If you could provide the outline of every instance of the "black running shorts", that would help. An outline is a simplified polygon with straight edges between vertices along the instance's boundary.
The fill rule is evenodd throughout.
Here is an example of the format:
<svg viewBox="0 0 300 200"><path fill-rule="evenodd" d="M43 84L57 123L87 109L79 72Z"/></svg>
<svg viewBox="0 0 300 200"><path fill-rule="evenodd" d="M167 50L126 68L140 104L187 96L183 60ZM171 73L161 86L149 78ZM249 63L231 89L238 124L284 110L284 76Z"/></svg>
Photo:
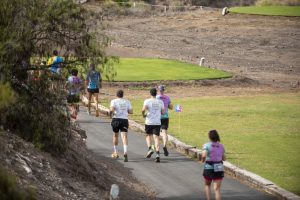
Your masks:
<svg viewBox="0 0 300 200"><path fill-rule="evenodd" d="M204 179L208 181L214 180L218 180L223 179L224 175L224 172L214 172L214 170L212 169L204 169L203 174Z"/></svg>
<svg viewBox="0 0 300 200"><path fill-rule="evenodd" d="M73 94L75 95L68 95L67 98L67 103L79 103L80 101L80 96L77 94Z"/></svg>
<svg viewBox="0 0 300 200"><path fill-rule="evenodd" d="M164 118L166 119L161 119L161 129L167 130L169 125L169 118Z"/></svg>
<svg viewBox="0 0 300 200"><path fill-rule="evenodd" d="M87 91L90 93L94 94L95 93L99 93L99 88L91 89L88 88Z"/></svg>
<svg viewBox="0 0 300 200"><path fill-rule="evenodd" d="M112 129L114 133L118 133L119 131L124 132L128 132L129 122L128 124L128 119L113 118L111 123Z"/></svg>
<svg viewBox="0 0 300 200"><path fill-rule="evenodd" d="M158 136L160 135L160 131L161 125L145 125L145 130L146 134L152 135L153 134L157 135Z"/></svg>

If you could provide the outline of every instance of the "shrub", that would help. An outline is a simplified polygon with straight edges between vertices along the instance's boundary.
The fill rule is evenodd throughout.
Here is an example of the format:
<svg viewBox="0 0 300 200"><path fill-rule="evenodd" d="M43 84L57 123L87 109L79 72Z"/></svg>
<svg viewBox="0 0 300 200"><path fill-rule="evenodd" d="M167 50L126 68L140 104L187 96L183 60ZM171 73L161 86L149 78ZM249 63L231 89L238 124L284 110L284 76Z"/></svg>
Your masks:
<svg viewBox="0 0 300 200"><path fill-rule="evenodd" d="M28 71L40 69L41 67L48 68L38 63L33 63L34 58L39 58L37 60L48 57L55 48L62 51L64 59L63 67L81 65L91 59L96 57L98 64L105 60L104 48L108 45L109 41L108 37L103 33L103 29L91 29L101 23L96 18L97 13L90 13L81 6L74 3L74 1L56 0L1 0L0 9L0 83L9 83L13 92L17 98L15 102L9 106L6 102L0 109L0 125L9 130L34 143L36 147L46 150L54 154L59 154L64 152L67 147L68 133L69 122L65 112L66 108L66 104L64 100L67 96L60 90L53 90L51 77L45 74L38 80L31 80L28 76ZM6 88L1 86L0 90L0 94L5 94L11 96ZM60 76L61 83L56 81L56 86L64 85ZM68 58L75 58L73 61ZM65 75L66 70L62 73ZM9 101L6 96L6 101ZM97 32L88 31L93 30Z"/></svg>
<svg viewBox="0 0 300 200"><path fill-rule="evenodd" d="M36 195L34 190L31 188L25 189L27 190L22 190L19 188L17 186L15 178L2 169L0 167L0 199L3 200L34 200L36 199Z"/></svg>

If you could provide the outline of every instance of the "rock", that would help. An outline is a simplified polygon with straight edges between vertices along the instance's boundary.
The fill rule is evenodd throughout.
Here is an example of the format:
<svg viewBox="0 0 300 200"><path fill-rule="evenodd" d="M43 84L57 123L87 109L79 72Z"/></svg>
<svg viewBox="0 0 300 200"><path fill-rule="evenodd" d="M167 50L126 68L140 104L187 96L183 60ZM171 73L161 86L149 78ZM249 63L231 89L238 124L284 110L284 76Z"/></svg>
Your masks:
<svg viewBox="0 0 300 200"><path fill-rule="evenodd" d="M222 10L222 16L225 16L228 12L228 8L226 7L225 6Z"/></svg>
<svg viewBox="0 0 300 200"><path fill-rule="evenodd" d="M114 200L119 198L119 186L115 184L112 184L110 192L110 200Z"/></svg>
<svg viewBox="0 0 300 200"><path fill-rule="evenodd" d="M8 165L12 165L12 161L8 159L5 159L5 161Z"/></svg>

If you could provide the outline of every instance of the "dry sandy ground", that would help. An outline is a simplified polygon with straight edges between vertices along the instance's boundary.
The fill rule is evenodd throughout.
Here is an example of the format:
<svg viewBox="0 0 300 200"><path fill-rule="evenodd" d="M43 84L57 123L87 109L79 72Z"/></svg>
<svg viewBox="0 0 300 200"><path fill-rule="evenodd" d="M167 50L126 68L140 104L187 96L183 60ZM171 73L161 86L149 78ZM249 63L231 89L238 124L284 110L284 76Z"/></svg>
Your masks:
<svg viewBox="0 0 300 200"><path fill-rule="evenodd" d="M300 18L296 17L278 17L245 15L229 14L224 17L220 15L220 11L212 11L198 10L198 11L170 14L163 16L139 17L130 16L124 17L114 18L108 21L109 25L107 32L113 39L112 45L108 50L108 54L126 57L156 57L182 60L193 63L198 63L201 57L205 57L205 65L210 67L224 70L232 72L237 77L246 77L260 83L253 86L259 90L268 90L272 91L277 88L285 90L299 90L300 74ZM233 87L240 87L238 80ZM247 86L243 86L244 90L252 85Z"/></svg>

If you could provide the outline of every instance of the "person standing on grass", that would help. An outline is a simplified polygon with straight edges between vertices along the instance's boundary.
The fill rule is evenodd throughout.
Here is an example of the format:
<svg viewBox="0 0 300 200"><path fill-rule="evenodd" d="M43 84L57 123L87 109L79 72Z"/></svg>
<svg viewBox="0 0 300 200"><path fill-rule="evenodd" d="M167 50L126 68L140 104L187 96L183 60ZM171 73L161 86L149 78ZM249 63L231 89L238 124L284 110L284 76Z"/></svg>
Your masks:
<svg viewBox="0 0 300 200"><path fill-rule="evenodd" d="M167 95L164 94L165 88L165 86L164 85L160 85L159 87L158 85L159 96L158 94L156 98L162 100L164 104L165 111L163 115L161 117L161 133L163 141L163 145L164 155L167 156L169 155L169 153L167 149L168 136L167 132L169 124L169 120L168 109L173 109L173 106L170 99Z"/></svg>
<svg viewBox="0 0 300 200"><path fill-rule="evenodd" d="M208 132L208 136L210 140L210 142L203 145L203 149L202 154L201 161L206 163L205 164L203 174L205 181L205 189L206 199L209 200L211 199L211 183L213 182L214 186L215 198L217 200L221 200L221 193L220 191L222 180L224 176L224 169L223 162L226 159L225 154L224 146L220 143L220 138L218 133L216 130L212 130Z"/></svg>
<svg viewBox="0 0 300 200"><path fill-rule="evenodd" d="M150 158L154 152L151 146L151 139L152 135L155 143L156 157L155 161L160 163L160 151L159 153L160 147L160 140L159 140L161 124L161 115L164 114L164 105L162 101L156 98L157 92L157 88L153 88L150 90L151 98L145 100L144 103L142 110L142 114L145 119L145 123L146 141L148 149L147 153L146 158Z"/></svg>
<svg viewBox="0 0 300 200"><path fill-rule="evenodd" d="M101 76L99 72L95 70L95 66L94 64L90 64L90 69L87 75L86 80L86 86L88 94L88 113L90 116L91 112L91 99L93 95L95 100L96 106L96 116L99 116L98 104L98 100L99 88L103 87L102 86L102 80Z"/></svg>
<svg viewBox="0 0 300 200"><path fill-rule="evenodd" d="M128 153L127 155L128 140L127 136L129 123L128 122L128 114L133 114L133 110L130 101L127 100L123 98L124 94L123 90L118 90L116 94L117 98L112 100L110 104L110 116L112 116L112 120L111 124L113 132L113 150L112 157L114 158L118 158L119 156L117 150L118 142L118 138L119 132L121 132L122 142L123 142L124 156L124 162L128 162Z"/></svg>

